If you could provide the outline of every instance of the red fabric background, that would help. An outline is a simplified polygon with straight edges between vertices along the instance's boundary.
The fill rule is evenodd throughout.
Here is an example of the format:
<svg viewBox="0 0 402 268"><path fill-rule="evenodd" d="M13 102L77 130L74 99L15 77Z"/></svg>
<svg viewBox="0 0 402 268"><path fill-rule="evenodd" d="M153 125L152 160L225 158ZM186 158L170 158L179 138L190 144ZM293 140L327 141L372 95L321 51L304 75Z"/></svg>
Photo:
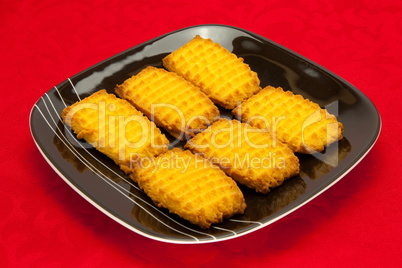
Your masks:
<svg viewBox="0 0 402 268"><path fill-rule="evenodd" d="M182 267L195 265L208 266L254 267L261 265L279 265L331 267L343 267L402 266L401 167L400 147L402 130L400 117L402 74L402 2L398 0L348 0L230 1L226 0L202 1L151 0L143 1L85 1L17 0L0 2L1 72L1 145L0 216L0 267L107 267L114 264L123 267L161 267L167 264ZM218 23L240 27L264 36L301 54L334 72L353 84L371 98L380 111L383 122L382 133L376 145L363 161L337 184L323 194L292 214L259 231L233 240L203 245L176 245L153 241L129 231L100 212L72 190L47 164L37 149L30 135L28 120L31 107L42 94L67 78L102 60L151 38L185 27L205 23Z"/></svg>

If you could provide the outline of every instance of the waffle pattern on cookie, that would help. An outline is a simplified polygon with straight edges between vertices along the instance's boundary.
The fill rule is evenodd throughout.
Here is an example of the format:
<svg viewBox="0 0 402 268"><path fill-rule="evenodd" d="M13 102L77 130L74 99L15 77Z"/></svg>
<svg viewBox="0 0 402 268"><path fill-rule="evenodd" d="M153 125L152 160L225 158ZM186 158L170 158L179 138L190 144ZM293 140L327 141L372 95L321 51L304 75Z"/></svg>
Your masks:
<svg viewBox="0 0 402 268"><path fill-rule="evenodd" d="M167 151L168 140L152 122L128 102L118 98L112 94L108 94L105 90L101 90L88 97L64 109L62 113L62 118L65 123L71 127L79 139L83 138L87 142L92 145L98 150L113 160L126 172L130 172L131 161L142 156L152 156L160 154Z"/></svg>
<svg viewBox="0 0 402 268"><path fill-rule="evenodd" d="M164 67L171 71L179 74L199 87L215 103L227 109L233 109L240 102L248 98L260 90L259 84L260 82L256 73L252 71L248 65L243 62L243 58L238 57L219 44L215 43L210 39L203 39L198 35L186 44L173 52L167 56L162 60Z"/></svg>
<svg viewBox="0 0 402 268"><path fill-rule="evenodd" d="M325 109L321 109L318 104L314 103L300 95L296 95L289 91L283 91L281 87L276 88L268 86L252 97L241 104L237 108L233 110L233 114L239 119L255 127L269 129L272 134L285 143L295 152L304 153L313 153L323 151L326 146L338 140L342 139L343 125L337 121L336 117L328 113Z"/></svg>
<svg viewBox="0 0 402 268"><path fill-rule="evenodd" d="M206 159L199 155L195 155L188 151L183 151L177 148L154 158L146 158L141 161L137 162L136 167L130 177L137 182L144 191L153 201L157 206L166 208L171 212L203 228L209 228L211 224L219 223L225 218L230 217L235 214L243 213L246 206L243 195L236 183L221 170Z"/></svg>
<svg viewBox="0 0 402 268"><path fill-rule="evenodd" d="M283 143L272 138L270 134L262 130L250 126L250 125L234 120L221 119L213 123L208 129L189 140L185 146L195 153L199 153L221 167L227 174L240 183L254 189L258 192L265 193L269 192L271 188L281 185L284 180L299 173L299 160L289 148Z"/></svg>
<svg viewBox="0 0 402 268"><path fill-rule="evenodd" d="M219 110L213 103L200 89L177 74L160 68L150 66L128 79L122 84L116 87L116 93L121 97L126 99L158 125L163 128L175 137L183 140L207 128L219 114Z"/></svg>

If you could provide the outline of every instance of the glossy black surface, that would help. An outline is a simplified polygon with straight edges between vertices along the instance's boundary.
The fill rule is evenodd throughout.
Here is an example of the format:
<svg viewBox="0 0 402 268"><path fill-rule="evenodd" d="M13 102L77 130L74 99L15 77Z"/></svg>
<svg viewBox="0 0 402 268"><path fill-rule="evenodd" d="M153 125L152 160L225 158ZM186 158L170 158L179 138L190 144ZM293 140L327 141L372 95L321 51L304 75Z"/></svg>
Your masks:
<svg viewBox="0 0 402 268"><path fill-rule="evenodd" d="M379 114L369 99L357 89L342 79L314 63L291 51L265 38L241 29L220 25L201 25L180 30L151 40L108 59L68 79L50 90L39 99L32 109L30 121L32 135L42 154L67 183L86 199L108 215L133 231L154 239L177 243L195 243L212 242L236 237L261 228L284 216L307 202L335 183L360 161L371 148L379 135L381 124ZM312 155L298 155L301 163L301 172L299 176L289 179L281 186L266 195L258 194L241 186L246 198L247 208L244 215L236 216L206 230L201 230L176 216L156 207L148 197L109 159L84 142L78 141L68 128L60 121L60 113L64 107L101 89L113 92L115 85L122 82L148 65L162 67L161 58L190 40L197 34L205 38L210 38L242 57L259 76L262 85L280 86L286 90L290 90L312 100L336 115L345 126L344 139L332 145L323 153ZM230 112L222 110L222 116L231 117Z"/></svg>

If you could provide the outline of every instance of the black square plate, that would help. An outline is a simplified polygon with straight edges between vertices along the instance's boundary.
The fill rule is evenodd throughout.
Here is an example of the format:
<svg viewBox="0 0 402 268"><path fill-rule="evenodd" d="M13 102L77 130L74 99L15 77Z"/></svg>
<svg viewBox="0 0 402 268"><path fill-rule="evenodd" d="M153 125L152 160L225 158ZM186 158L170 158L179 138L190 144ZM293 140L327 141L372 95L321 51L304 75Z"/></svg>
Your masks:
<svg viewBox="0 0 402 268"><path fill-rule="evenodd" d="M97 208L113 219L134 232L156 240L174 243L199 243L214 242L239 237L264 227L281 218L300 207L336 183L358 163L370 150L378 138L381 127L380 116L371 101L356 88L336 75L311 61L261 36L242 29L221 25L201 25L183 29L161 36L129 49L79 73L56 86L43 95L33 106L30 117L30 126L33 139L46 160L66 183ZM327 148L325 152L312 155L298 155L301 163L301 172L299 176L289 179L281 186L264 195L241 187L246 199L247 208L244 214L229 219L207 230L203 230L156 206L152 202L112 161L75 137L59 118L63 108L101 89L113 92L115 85L121 83L147 66L162 67L160 59L192 39L195 35L210 38L244 59L258 75L263 87L269 85L282 87L310 99L337 116L339 121L344 124L345 130L343 139ZM222 116L230 117L230 112L222 110ZM181 146L175 143L171 146Z"/></svg>

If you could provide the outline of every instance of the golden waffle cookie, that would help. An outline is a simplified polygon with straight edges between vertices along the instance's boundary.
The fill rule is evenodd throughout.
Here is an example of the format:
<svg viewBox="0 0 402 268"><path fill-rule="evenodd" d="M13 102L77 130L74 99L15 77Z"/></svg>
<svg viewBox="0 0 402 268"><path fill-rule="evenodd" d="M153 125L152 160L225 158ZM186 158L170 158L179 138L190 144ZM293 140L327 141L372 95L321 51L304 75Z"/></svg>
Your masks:
<svg viewBox="0 0 402 268"><path fill-rule="evenodd" d="M190 137L208 127L219 115L219 110L207 96L194 85L175 73L166 71L166 70L149 66L136 75L128 79L123 84L116 86L116 93L121 97L127 100L152 120L159 126L167 130L171 135L182 140Z"/></svg>
<svg viewBox="0 0 402 268"><path fill-rule="evenodd" d="M215 103L227 109L231 109L235 108L237 104L253 95L260 90L259 84L260 82L256 73L252 71L248 65L243 62L243 59L238 57L223 47L219 44L215 43L210 39L204 39L197 35L197 36L184 45L167 56L162 60L164 67L171 71L179 74L196 85Z"/></svg>
<svg viewBox="0 0 402 268"><path fill-rule="evenodd" d="M88 97L64 109L62 113L62 118L65 123L71 127L79 139L83 138L87 142L92 145L99 151L115 161L126 173L130 173L131 161L140 156L152 156L160 154L167 151L168 140L152 122L140 112L135 109L131 104L124 100L117 98L112 94L108 94L105 90L101 90Z"/></svg>
<svg viewBox="0 0 402 268"><path fill-rule="evenodd" d="M343 125L337 121L336 117L328 113L325 109L321 109L318 104L314 103L300 95L295 95L289 91L283 91L281 87L276 88L269 86L241 104L232 113L239 119L255 127L269 129L272 134L285 143L295 152L306 153L313 153L323 151L324 147L338 140L342 139Z"/></svg>
<svg viewBox="0 0 402 268"><path fill-rule="evenodd" d="M225 175L225 173L206 159L198 155L194 155L189 151L184 151L176 148L155 158L144 158L137 162L133 172L130 176L159 207L163 207L185 219L203 228L209 228L211 224L219 223L225 218L230 217L235 214L243 213L246 206L243 195L239 188L233 180Z"/></svg>
<svg viewBox="0 0 402 268"><path fill-rule="evenodd" d="M221 167L227 174L240 183L254 189L258 192L265 193L269 192L271 188L281 185L284 180L299 173L299 160L289 148L283 143L277 140L274 140L270 134L262 130L250 126L250 125L234 120L221 119L212 124L208 129L189 140L185 146L195 153L199 153Z"/></svg>

